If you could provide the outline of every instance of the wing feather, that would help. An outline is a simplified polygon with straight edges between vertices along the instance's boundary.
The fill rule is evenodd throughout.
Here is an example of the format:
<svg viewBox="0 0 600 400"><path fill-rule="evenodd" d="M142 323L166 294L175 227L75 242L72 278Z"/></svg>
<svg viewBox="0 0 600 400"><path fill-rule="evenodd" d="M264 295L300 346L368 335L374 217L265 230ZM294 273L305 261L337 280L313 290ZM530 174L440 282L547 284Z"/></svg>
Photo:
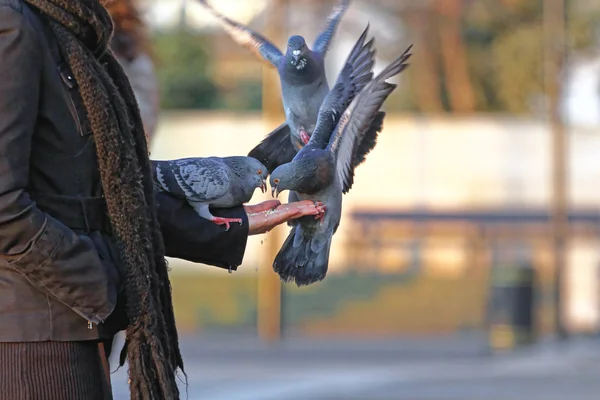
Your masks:
<svg viewBox="0 0 600 400"><path fill-rule="evenodd" d="M354 97L372 78L372 67L374 63L374 58L375 50L373 49L374 38L365 44L365 40L369 29L369 23L364 30L356 42L349 55L332 89L324 99L319 111L315 127L309 143L320 148L325 148L334 129L343 111L350 103Z"/></svg>
<svg viewBox="0 0 600 400"><path fill-rule="evenodd" d="M175 196L197 202L209 202L217 199L225 195L228 191L230 187L230 180L227 173L228 169L220 159L212 157L208 158L191 158L163 161L153 161L156 175L156 180L160 188L164 191L170 193Z"/></svg>
<svg viewBox="0 0 600 400"><path fill-rule="evenodd" d="M312 50L324 57L328 50L330 42L336 31L342 17L349 7L350 0L341 0L339 4L335 7L329 15L324 29L315 40Z"/></svg>
<svg viewBox="0 0 600 400"><path fill-rule="evenodd" d="M347 193L352 186L358 151L365 136L370 130L374 120L378 117L379 109L387 98L396 87L396 85L386 82L387 79L400 73L408 66L406 62L411 56L409 52L412 45L400 57L395 60L370 82L356 96L340 118L335 130L330 139L328 147L336 161L336 169L343 193Z"/></svg>
<svg viewBox="0 0 600 400"><path fill-rule="evenodd" d="M290 126L285 122L270 133L256 146L248 153L248 156L257 159L262 162L270 173L274 171L278 166L292 161L297 152L291 140L290 133Z"/></svg>
<svg viewBox="0 0 600 400"><path fill-rule="evenodd" d="M250 50L265 61L276 67L282 55L281 51L272 43L264 37L251 29L223 15L216 10L205 0L196 0L200 3L214 16L219 20L221 24L234 41L240 45Z"/></svg>

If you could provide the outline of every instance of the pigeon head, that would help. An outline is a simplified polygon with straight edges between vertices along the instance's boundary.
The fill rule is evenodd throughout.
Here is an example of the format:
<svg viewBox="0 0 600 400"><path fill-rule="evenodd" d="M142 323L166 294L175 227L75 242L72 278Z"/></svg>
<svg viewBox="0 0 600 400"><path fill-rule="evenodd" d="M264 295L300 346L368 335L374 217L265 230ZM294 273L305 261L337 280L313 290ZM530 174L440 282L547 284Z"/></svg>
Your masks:
<svg viewBox="0 0 600 400"><path fill-rule="evenodd" d="M261 162L254 158L243 156L225 157L225 161L236 176L243 180L253 184L253 188L260 188L263 193L265 193L267 189L266 181L268 174L268 170Z"/></svg>
<svg viewBox="0 0 600 400"><path fill-rule="evenodd" d="M293 189L295 188L297 179L297 175L295 172L295 166L293 162L281 165L272 172L270 176L270 180L271 192L273 197L278 197L278 195L281 191Z"/></svg>
<svg viewBox="0 0 600 400"><path fill-rule="evenodd" d="M323 189L332 179L332 169L327 161L327 155L325 151L314 152L314 157L308 156L295 158L292 162L278 166L271 174L270 181L272 194L275 198L279 192L286 190L292 190L301 193L310 194L315 193Z"/></svg>
<svg viewBox="0 0 600 400"><path fill-rule="evenodd" d="M305 40L302 36L297 35L293 35L288 39L286 55L294 60L290 61L298 70L302 70L306 65L307 61L306 56L310 51L307 46Z"/></svg>

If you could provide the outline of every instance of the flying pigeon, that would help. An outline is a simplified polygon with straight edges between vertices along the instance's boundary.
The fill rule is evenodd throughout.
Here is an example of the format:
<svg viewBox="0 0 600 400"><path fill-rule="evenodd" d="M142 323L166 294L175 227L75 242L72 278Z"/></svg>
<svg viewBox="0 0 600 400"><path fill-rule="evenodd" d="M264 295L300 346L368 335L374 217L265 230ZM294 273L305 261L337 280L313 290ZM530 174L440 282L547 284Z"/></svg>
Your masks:
<svg viewBox="0 0 600 400"><path fill-rule="evenodd" d="M305 218L299 219L291 231L275 259L273 267L283 281L288 282L294 280L298 286L306 285L323 280L327 272L331 241L341 220L342 196L352 188L354 169L357 163L358 150L373 121L377 118L379 109L396 86L385 81L398 74L408 66L406 62L410 56L411 45L404 53L361 89L347 106L348 99L352 97L352 91L337 83L320 108L317 127L309 142L294 158L292 162L280 166L271 174L270 181L273 194L283 190L294 190L298 199L317 199L323 203L327 210L324 216L317 221Z"/></svg>
<svg viewBox="0 0 600 400"><path fill-rule="evenodd" d="M280 165L291 161L298 151L308 142L316 124L319 108L330 89L325 73L324 59L341 18L349 7L350 0L341 0L328 17L324 29L317 37L313 44L313 49L309 49L303 36L295 35L289 37L285 55L271 42L250 28L228 18L211 7L206 0L198 0L207 10L217 18L232 38L241 45L253 51L260 59L276 68L280 78L282 98L286 121L265 137L261 143L251 150L247 155L262 161L270 172ZM373 126L371 130L376 131L378 126Z"/></svg>
<svg viewBox="0 0 600 400"><path fill-rule="evenodd" d="M330 94L330 103L335 98L339 98L341 110L338 114L351 102L355 94L359 92L371 79L373 75L372 70L374 63L375 48L373 49L374 41L374 37L365 44L365 41L370 25L368 23L361 35L355 43L347 58L337 79L333 90L338 90L338 95ZM372 122L368 131L360 144L355 161L357 165L363 162L366 156L370 151L375 146L378 134L382 128L385 112L380 111ZM336 116L332 114L332 121L322 120L319 131L331 133L335 126ZM290 190L288 202L294 202L299 200L296 192ZM293 226L297 223L296 219L288 222L288 226ZM324 128L323 123L331 124L330 128ZM329 139L324 137L321 139L326 143ZM284 163L290 162L291 159Z"/></svg>
<svg viewBox="0 0 600 400"><path fill-rule="evenodd" d="M268 172L265 166L257 160L250 157L240 156L229 157L187 158L162 161L152 161L154 172L154 186L157 191L166 192L178 198L186 199L199 216L220 225L225 225L228 231L231 223L242 223L241 218L226 218L216 217L211 214L209 207L228 208L241 205L249 201L252 197L255 189L260 188L264 194L266 190L266 180Z"/></svg>

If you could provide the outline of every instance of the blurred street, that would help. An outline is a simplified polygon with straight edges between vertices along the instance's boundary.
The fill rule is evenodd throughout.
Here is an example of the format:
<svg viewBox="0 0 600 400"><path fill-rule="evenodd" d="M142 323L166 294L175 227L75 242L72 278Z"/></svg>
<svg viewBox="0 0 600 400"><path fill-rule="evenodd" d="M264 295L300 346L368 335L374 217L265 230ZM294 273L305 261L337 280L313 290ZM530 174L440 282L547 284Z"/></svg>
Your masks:
<svg viewBox="0 0 600 400"><path fill-rule="evenodd" d="M492 357L486 351L482 339L461 334L458 338L430 339L420 338L397 341L370 342L346 340L336 341L293 339L271 349L253 340L233 337L219 340L205 339L195 342L190 338L181 339L189 383L187 399L262 400L475 400L517 400L535 398L554 400L575 398L579 400L597 399L600 388L600 373L597 368L600 357L600 341L591 339L575 339L571 342L559 345L550 341L540 343L530 348ZM113 389L117 400L128 398L124 367L113 375Z"/></svg>
<svg viewBox="0 0 600 400"><path fill-rule="evenodd" d="M351 192L344 196L342 221L332 243L326 280L307 287L281 283L271 267L289 228L283 227L249 238L242 263L234 273L179 259L169 259L173 301L189 385L180 389L184 400L596 400L600 391L600 340L589 337L600 330L600 187L600 35L600 2L591 0L379 1L355 0L342 17L323 66L331 86L356 40L368 22L377 49L374 70L376 74L410 44L415 44L411 67L391 81L400 87L385 101L385 125L368 160L357 168ZM310 47L339 0L270 1L210 0L212 11L198 2L179 0L146 0L143 9L156 61L156 83L160 90L160 118L151 142L151 157L156 160L246 154L284 120L279 73L238 42L213 11L254 29L282 50L291 34L304 36ZM486 333L494 325L495 348L527 342L531 336L570 332L574 338L561 344L548 340L502 355L490 355ZM112 375L115 400L128 400L126 367ZM269 347L258 338L282 338L280 344ZM249 205L267 199L258 190Z"/></svg>

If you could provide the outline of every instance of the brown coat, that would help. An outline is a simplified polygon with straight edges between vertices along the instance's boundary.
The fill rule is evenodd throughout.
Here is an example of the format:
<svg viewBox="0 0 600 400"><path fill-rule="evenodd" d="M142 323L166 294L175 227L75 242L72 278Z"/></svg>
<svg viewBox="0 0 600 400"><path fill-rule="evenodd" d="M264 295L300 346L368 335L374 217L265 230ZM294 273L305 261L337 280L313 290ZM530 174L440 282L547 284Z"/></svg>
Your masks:
<svg viewBox="0 0 600 400"><path fill-rule="evenodd" d="M51 30L43 18L21 0L0 0L0 342L69 341L108 338L124 327L121 263L112 236L100 181L95 144L88 119L71 73L61 56ZM158 215L165 242L167 256L234 269L241 263L248 234L247 217L242 207L220 211L219 215L244 219L243 225L234 224L229 231L200 217L183 201L164 194L157 194Z"/></svg>

